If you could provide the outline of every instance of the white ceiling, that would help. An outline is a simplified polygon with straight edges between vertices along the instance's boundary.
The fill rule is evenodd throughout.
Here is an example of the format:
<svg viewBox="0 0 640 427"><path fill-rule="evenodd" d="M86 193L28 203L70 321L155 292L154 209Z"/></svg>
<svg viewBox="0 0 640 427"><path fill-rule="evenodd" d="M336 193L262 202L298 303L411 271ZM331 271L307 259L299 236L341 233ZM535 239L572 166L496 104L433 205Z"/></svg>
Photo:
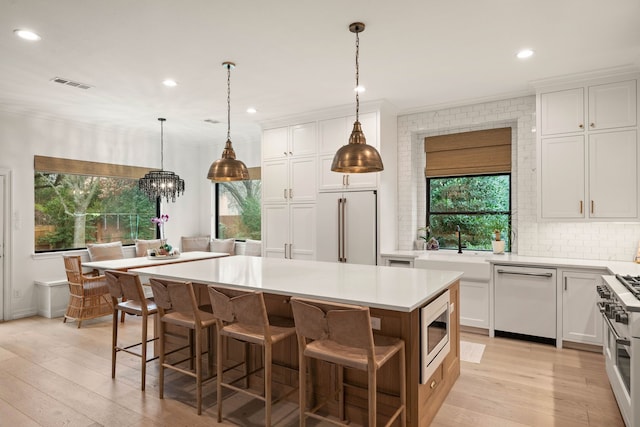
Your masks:
<svg viewBox="0 0 640 427"><path fill-rule="evenodd" d="M220 64L228 59L238 65L231 75L232 141L255 138L261 121L337 106L354 104L355 37L347 28L352 21L363 21L367 28L360 36L360 81L367 89L360 101L388 100L400 113L533 92L530 81L621 66L640 66L640 1L636 0L303 0L54 0L0 0L0 110L47 117L62 117L88 123L157 131L157 117L166 117L169 126L189 143L206 143L226 136L226 71ZM43 36L40 42L28 42L14 36L13 29L28 28ZM49 81L56 76L92 85L87 91ZM536 56L522 62L514 54L524 46L536 50ZM180 83L174 88L164 87L160 82L169 77ZM244 113L249 105L259 109L255 115ZM221 124L204 123L205 119L219 120Z"/></svg>

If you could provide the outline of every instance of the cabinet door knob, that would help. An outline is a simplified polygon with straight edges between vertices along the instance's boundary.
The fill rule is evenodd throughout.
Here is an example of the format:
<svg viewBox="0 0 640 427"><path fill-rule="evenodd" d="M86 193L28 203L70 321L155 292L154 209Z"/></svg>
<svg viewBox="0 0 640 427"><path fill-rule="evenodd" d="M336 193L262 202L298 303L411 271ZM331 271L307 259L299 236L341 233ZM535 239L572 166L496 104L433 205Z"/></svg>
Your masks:
<svg viewBox="0 0 640 427"><path fill-rule="evenodd" d="M433 389L435 388L437 384L436 380L433 380L430 384L430 388Z"/></svg>
<svg viewBox="0 0 640 427"><path fill-rule="evenodd" d="M595 201L591 200L591 214L595 213L594 212L594 202Z"/></svg>
<svg viewBox="0 0 640 427"><path fill-rule="evenodd" d="M584 128L584 125L583 124L579 124L579 128L582 129Z"/></svg>
<svg viewBox="0 0 640 427"><path fill-rule="evenodd" d="M287 188L283 189L284 193L284 199L287 199L287 189L285 189Z"/></svg>
<svg viewBox="0 0 640 427"><path fill-rule="evenodd" d="M595 123L591 122L593 123L590 123L590 127L593 128L595 128Z"/></svg>
<svg viewBox="0 0 640 427"><path fill-rule="evenodd" d="M285 154L283 155L287 156L287 152L286 151L282 153Z"/></svg>
<svg viewBox="0 0 640 427"><path fill-rule="evenodd" d="M583 214L583 202L581 199L580 204L580 214Z"/></svg>
<svg viewBox="0 0 640 427"><path fill-rule="evenodd" d="M293 197L292 189L290 187L289 192L289 199L292 199Z"/></svg>

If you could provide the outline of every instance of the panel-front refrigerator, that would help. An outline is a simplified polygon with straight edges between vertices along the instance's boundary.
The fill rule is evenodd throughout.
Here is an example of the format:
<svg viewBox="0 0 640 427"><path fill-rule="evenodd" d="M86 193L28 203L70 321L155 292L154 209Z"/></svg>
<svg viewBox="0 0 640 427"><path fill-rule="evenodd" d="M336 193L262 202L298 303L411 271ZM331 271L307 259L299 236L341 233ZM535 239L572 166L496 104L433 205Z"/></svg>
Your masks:
<svg viewBox="0 0 640 427"><path fill-rule="evenodd" d="M373 265L377 265L377 191L360 191L325 193L320 193L318 197L317 212L317 261L331 261Z"/></svg>

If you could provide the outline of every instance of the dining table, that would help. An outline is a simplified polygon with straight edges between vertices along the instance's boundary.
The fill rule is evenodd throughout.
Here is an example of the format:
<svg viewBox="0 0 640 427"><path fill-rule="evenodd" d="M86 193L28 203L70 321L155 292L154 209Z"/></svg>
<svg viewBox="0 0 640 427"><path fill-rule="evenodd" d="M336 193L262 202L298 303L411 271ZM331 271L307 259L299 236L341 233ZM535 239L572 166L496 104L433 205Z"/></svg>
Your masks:
<svg viewBox="0 0 640 427"><path fill-rule="evenodd" d="M215 258L228 257L229 253L199 251L191 251L172 256L150 256L136 257L98 261L89 261L81 263L83 267L97 270L101 275L107 270L112 270L127 271L132 269L188 262Z"/></svg>

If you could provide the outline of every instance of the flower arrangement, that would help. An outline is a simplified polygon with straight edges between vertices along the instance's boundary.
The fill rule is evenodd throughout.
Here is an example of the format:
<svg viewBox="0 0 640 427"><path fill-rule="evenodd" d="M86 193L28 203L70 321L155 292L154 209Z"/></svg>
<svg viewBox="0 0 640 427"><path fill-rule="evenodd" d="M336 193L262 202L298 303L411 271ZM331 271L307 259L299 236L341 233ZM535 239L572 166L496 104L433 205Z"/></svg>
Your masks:
<svg viewBox="0 0 640 427"><path fill-rule="evenodd" d="M157 225L160 231L160 237L163 241L165 239L164 230L164 225L169 219L169 215L165 214L163 214L159 217L155 217L151 219L151 222Z"/></svg>
<svg viewBox="0 0 640 427"><path fill-rule="evenodd" d="M164 225L169 219L169 215L163 214L159 217L155 217L151 219L151 222L157 225L160 231L160 237L162 244L160 248L156 251L152 251L151 256L162 255L162 256L171 255L175 253L171 245L166 242L164 230Z"/></svg>

